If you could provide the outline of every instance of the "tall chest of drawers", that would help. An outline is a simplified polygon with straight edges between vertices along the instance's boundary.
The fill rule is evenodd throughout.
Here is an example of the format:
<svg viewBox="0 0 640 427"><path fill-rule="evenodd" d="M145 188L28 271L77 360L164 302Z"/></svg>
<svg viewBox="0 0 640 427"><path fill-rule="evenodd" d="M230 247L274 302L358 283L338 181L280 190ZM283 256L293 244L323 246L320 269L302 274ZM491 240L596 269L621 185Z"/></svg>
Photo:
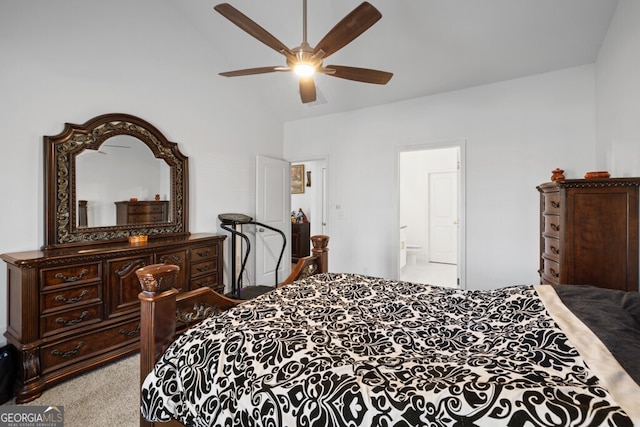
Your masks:
<svg viewBox="0 0 640 427"><path fill-rule="evenodd" d="M638 292L639 274L638 268L639 246L639 194L640 178L613 178L609 179L585 179L563 180L541 184L537 188L540 194L540 278L542 284L588 284L607 288Z"/></svg>
<svg viewBox="0 0 640 427"><path fill-rule="evenodd" d="M223 294L223 244L225 237L211 234L193 234L188 236L154 239L143 245L112 243L77 249L59 249L3 254L2 259L7 263L8 309L8 328L5 334L8 342L17 348L19 362L18 381L16 395L18 403L34 399L50 386L78 374L135 352L139 350L139 322L140 312L138 296L141 288L134 270L144 266L157 263L177 264L180 268L177 284L181 292L206 285Z"/></svg>

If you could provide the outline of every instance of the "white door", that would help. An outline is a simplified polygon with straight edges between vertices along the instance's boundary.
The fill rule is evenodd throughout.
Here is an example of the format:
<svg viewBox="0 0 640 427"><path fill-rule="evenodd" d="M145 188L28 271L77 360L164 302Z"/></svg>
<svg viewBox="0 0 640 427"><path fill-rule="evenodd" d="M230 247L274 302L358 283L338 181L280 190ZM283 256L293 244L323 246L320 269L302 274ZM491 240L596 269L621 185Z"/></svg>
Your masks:
<svg viewBox="0 0 640 427"><path fill-rule="evenodd" d="M429 256L430 262L456 264L457 262L458 221L457 196L457 172L438 172L429 174Z"/></svg>
<svg viewBox="0 0 640 427"><path fill-rule="evenodd" d="M283 231L286 235L287 243L277 275L278 282L282 282L288 275L291 269L290 261L291 257L290 244L291 225L290 214L290 163L284 160L260 156L256 157L256 221ZM277 232L256 225L255 251L256 285L266 285L273 286L276 282L276 274L275 270L283 244L282 236Z"/></svg>

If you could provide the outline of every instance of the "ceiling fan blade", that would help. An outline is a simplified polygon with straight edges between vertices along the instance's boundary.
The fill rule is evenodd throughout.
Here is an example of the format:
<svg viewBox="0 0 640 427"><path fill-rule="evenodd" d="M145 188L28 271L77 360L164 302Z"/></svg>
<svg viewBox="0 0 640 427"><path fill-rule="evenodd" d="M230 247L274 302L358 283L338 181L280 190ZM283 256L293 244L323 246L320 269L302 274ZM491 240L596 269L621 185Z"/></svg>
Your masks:
<svg viewBox="0 0 640 427"><path fill-rule="evenodd" d="M325 68L325 74L340 78L356 81L383 85L387 83L393 75L393 73L378 70L363 68L346 66L332 65L327 65ZM331 71L335 69L335 72Z"/></svg>
<svg viewBox="0 0 640 427"><path fill-rule="evenodd" d="M276 38L270 33L234 7L227 3L222 3L215 6L214 9L240 28L255 38L278 52L291 57L294 56L290 49Z"/></svg>
<svg viewBox="0 0 640 427"><path fill-rule="evenodd" d="M245 76L250 75L269 73L273 72L286 71L290 71L288 68L279 66L269 66L267 67L261 67L246 69L232 71L219 73L219 75L227 77Z"/></svg>
<svg viewBox="0 0 640 427"><path fill-rule="evenodd" d="M378 21L382 16L380 12L368 2L363 2L331 29L312 51L314 55L319 54L321 50L323 53L322 57L327 57L348 44Z"/></svg>
<svg viewBox="0 0 640 427"><path fill-rule="evenodd" d="M314 102L316 99L316 89L314 80L310 76L305 78L300 78L299 83L299 89L302 102L305 103Z"/></svg>

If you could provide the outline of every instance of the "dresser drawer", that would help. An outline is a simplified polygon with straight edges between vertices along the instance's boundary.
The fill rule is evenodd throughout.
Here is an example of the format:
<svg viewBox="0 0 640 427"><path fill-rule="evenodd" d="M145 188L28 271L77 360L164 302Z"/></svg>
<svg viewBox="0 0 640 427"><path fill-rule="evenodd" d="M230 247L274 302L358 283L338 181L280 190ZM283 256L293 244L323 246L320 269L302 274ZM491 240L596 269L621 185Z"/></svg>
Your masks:
<svg viewBox="0 0 640 427"><path fill-rule="evenodd" d="M194 278L204 275L214 273L217 271L217 261L215 258L211 260L191 264L191 277Z"/></svg>
<svg viewBox="0 0 640 427"><path fill-rule="evenodd" d="M92 263L90 264L86 264L61 267L53 269L44 269L40 271L41 277L42 290L46 290L51 287L58 285L80 283L93 280L99 280L101 276L101 263Z"/></svg>
<svg viewBox="0 0 640 427"><path fill-rule="evenodd" d="M157 222L161 222L165 221L163 213L140 213L138 214L130 214L128 218L129 222L134 224L138 223Z"/></svg>
<svg viewBox="0 0 640 427"><path fill-rule="evenodd" d="M544 266L543 274L545 279L549 282L555 284L559 284L560 272L560 267L559 263L553 260L549 259L545 257L543 260Z"/></svg>
<svg viewBox="0 0 640 427"><path fill-rule="evenodd" d="M557 215L544 215L544 228L541 233L545 236L549 236L553 237L558 238L560 234L560 217Z"/></svg>
<svg viewBox="0 0 640 427"><path fill-rule="evenodd" d="M191 279L190 284L190 290L191 290L203 287L209 287L216 291L220 293L224 292L223 285L218 282L218 274L213 274L211 275L203 276Z"/></svg>
<svg viewBox="0 0 640 427"><path fill-rule="evenodd" d="M98 303L89 305L66 311L59 311L46 315L41 316L41 328L42 336L50 335L55 333L59 333L77 327L89 325L98 322L102 321L102 303Z"/></svg>
<svg viewBox="0 0 640 427"><path fill-rule="evenodd" d="M560 251L560 243L559 239L554 238L550 237L544 237L544 252L547 256L547 258L550 258L556 261L559 261Z"/></svg>
<svg viewBox="0 0 640 427"><path fill-rule="evenodd" d="M41 294L41 313L45 314L51 311L69 308L74 306L87 304L101 301L101 282L94 282L96 283L72 287L59 288L54 291Z"/></svg>
<svg viewBox="0 0 640 427"><path fill-rule="evenodd" d="M191 249L191 261L196 262L208 259L211 259L218 256L218 246L205 246L195 247Z"/></svg>
<svg viewBox="0 0 640 427"><path fill-rule="evenodd" d="M550 192L544 194L544 214L559 214L560 210L560 192Z"/></svg>
<svg viewBox="0 0 640 427"><path fill-rule="evenodd" d="M162 214L164 211L164 206L160 204L144 204L142 205L130 204L128 208L128 214L141 214L154 213L158 213Z"/></svg>
<svg viewBox="0 0 640 427"><path fill-rule="evenodd" d="M96 331L92 331L81 335L77 335L70 339L49 344L42 347L40 351L42 373L46 373L74 363L87 358L121 346L128 341L138 340L140 324L139 319L135 319L126 323L120 323L107 329Z"/></svg>

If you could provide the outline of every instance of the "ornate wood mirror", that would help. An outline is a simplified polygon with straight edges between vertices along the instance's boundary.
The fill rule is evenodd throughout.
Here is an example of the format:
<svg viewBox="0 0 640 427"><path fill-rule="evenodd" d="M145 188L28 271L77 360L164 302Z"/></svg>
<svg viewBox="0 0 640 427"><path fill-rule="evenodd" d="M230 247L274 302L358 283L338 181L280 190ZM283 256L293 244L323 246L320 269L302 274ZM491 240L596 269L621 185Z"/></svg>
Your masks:
<svg viewBox="0 0 640 427"><path fill-rule="evenodd" d="M158 129L144 120L131 115L114 113L98 116L81 125L66 123L63 131L56 136L44 136L45 152L45 249L51 248L125 240L134 235L160 236L188 234L188 159L179 150L176 143L168 141Z"/></svg>

